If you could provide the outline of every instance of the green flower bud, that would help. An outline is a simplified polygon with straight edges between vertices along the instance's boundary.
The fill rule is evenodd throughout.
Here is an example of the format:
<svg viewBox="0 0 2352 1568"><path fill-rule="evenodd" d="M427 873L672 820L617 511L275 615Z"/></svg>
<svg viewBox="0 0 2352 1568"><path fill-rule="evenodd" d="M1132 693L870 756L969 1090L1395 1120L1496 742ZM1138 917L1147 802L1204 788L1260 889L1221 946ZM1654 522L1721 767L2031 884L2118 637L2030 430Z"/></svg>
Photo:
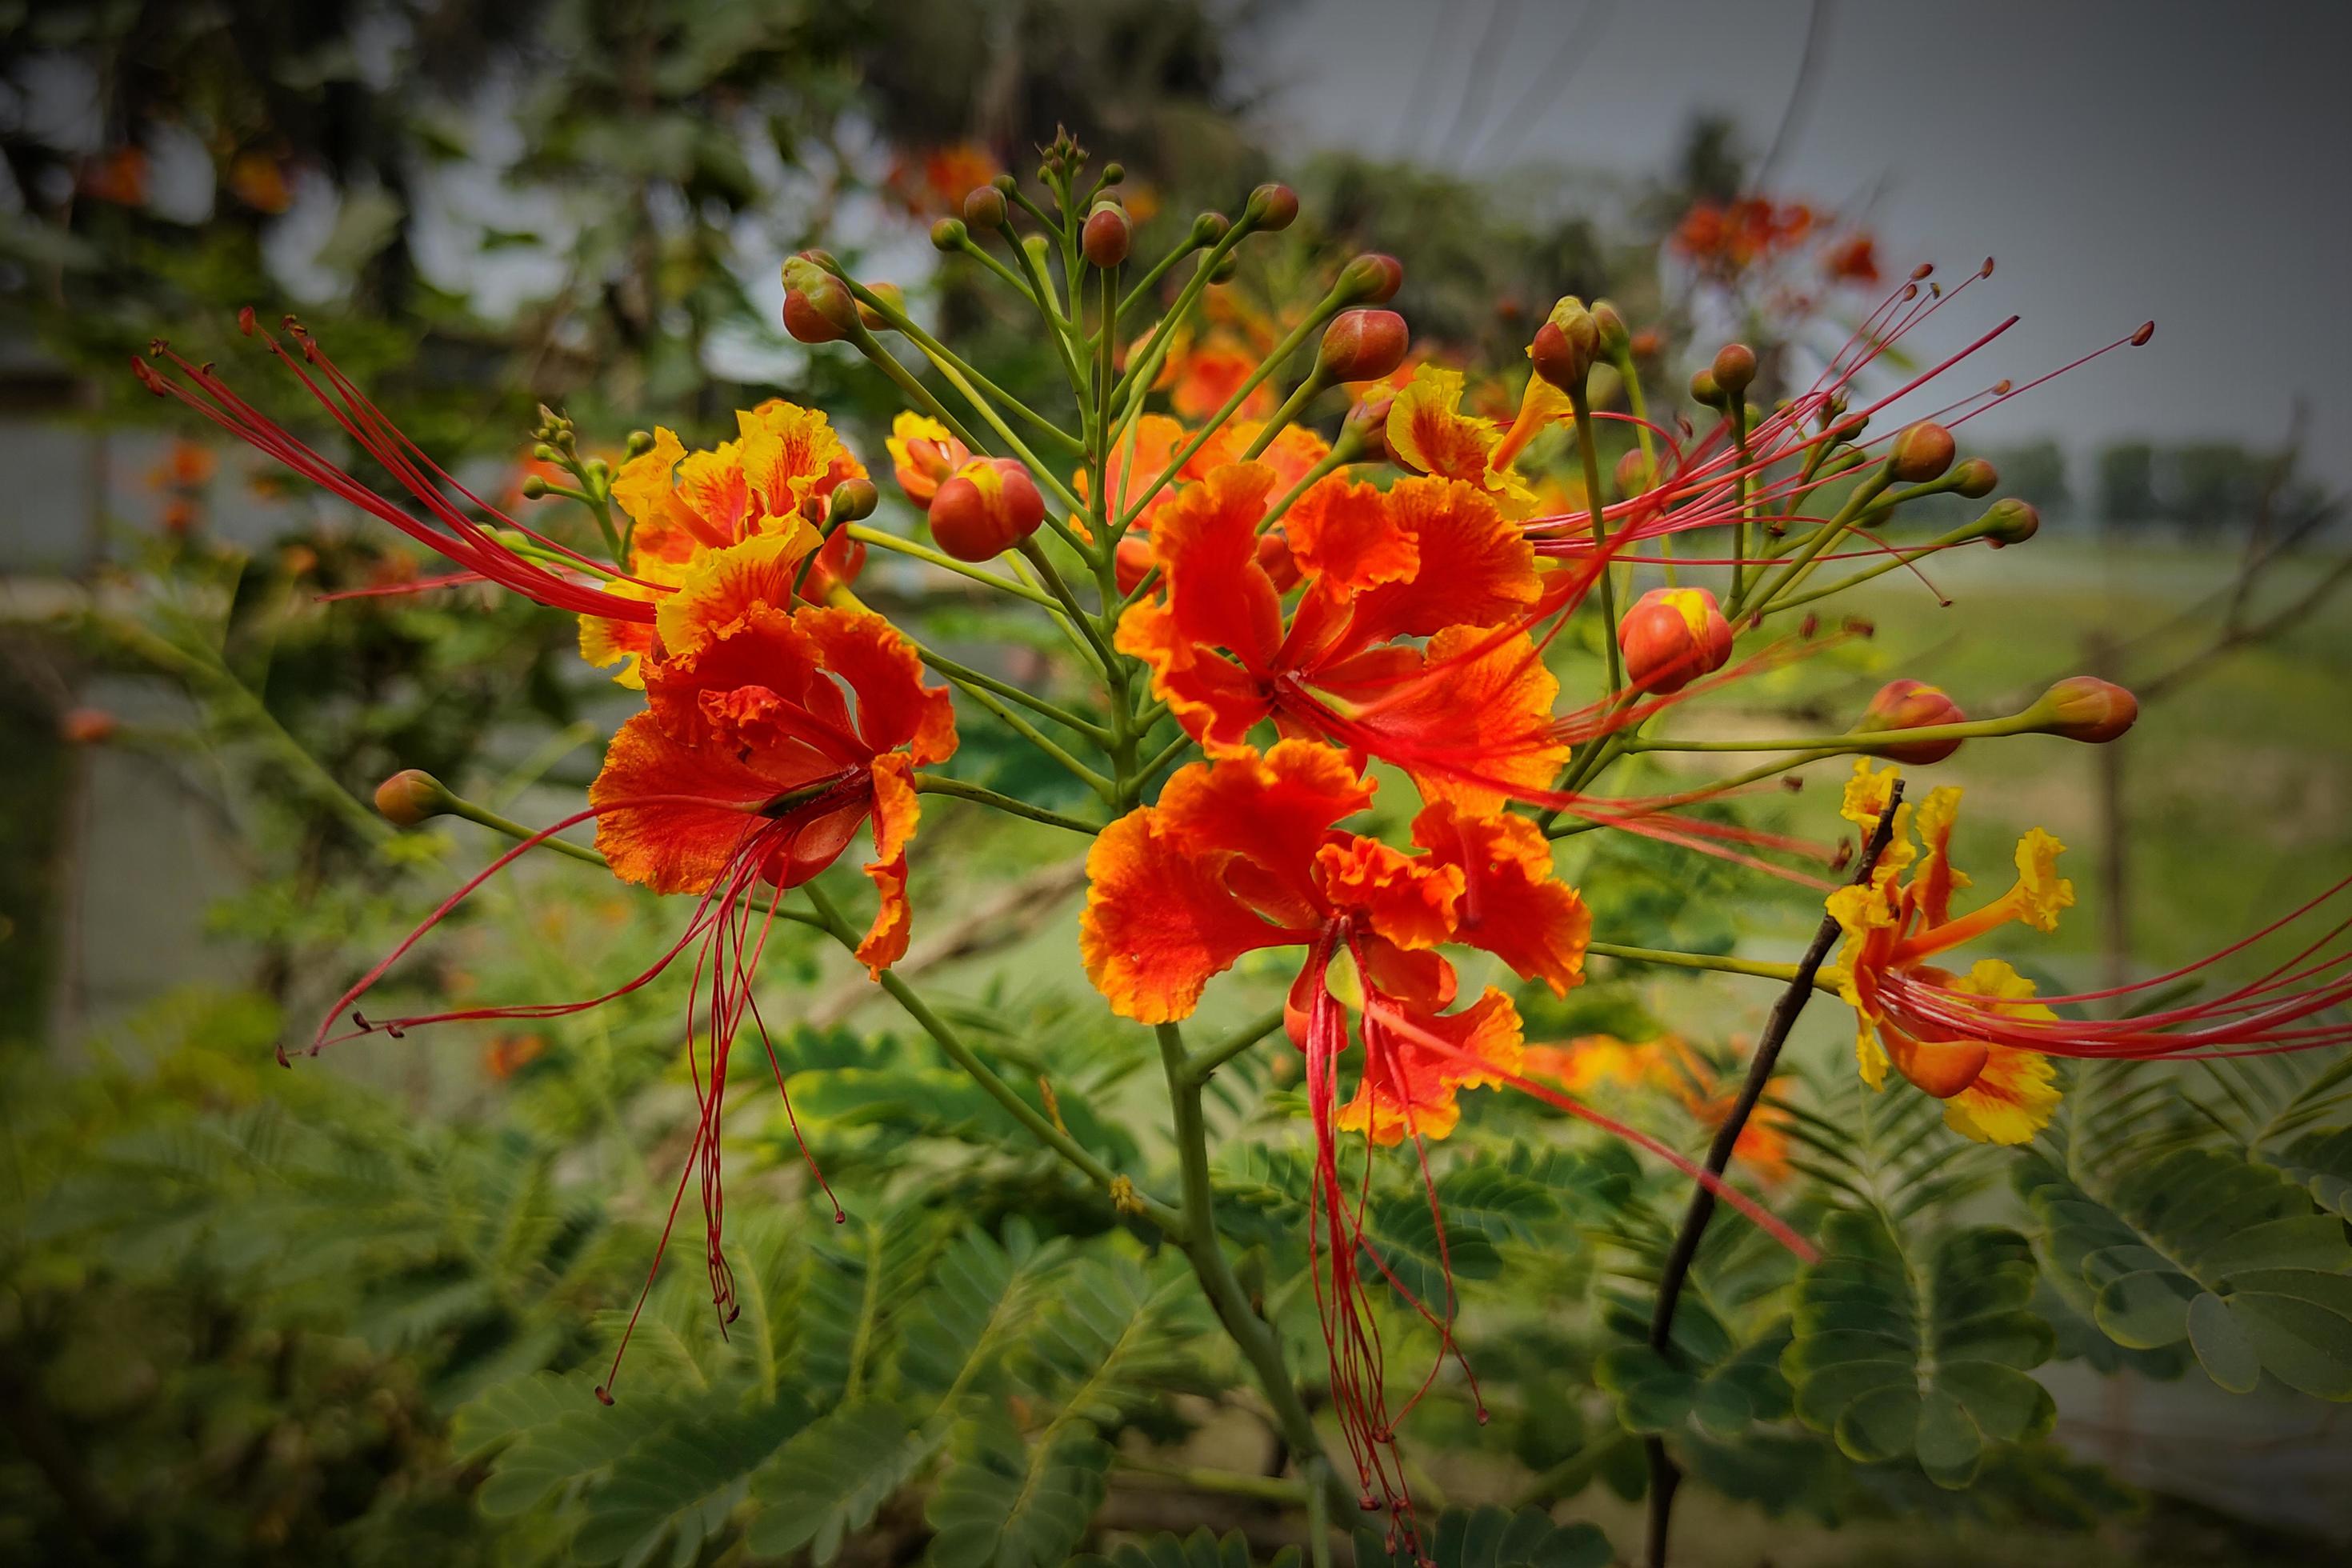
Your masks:
<svg viewBox="0 0 2352 1568"><path fill-rule="evenodd" d="M1719 350L1713 362L1712 372L1715 384L1726 395L1736 396L1742 394L1754 380L1758 368L1757 358L1752 349L1742 343L1730 343Z"/></svg>
<svg viewBox="0 0 2352 1568"><path fill-rule="evenodd" d="M992 186L980 186L968 193L962 204L962 217L971 229L991 231L1002 228L1008 219L1009 210L1004 194ZM934 237L936 243L938 232L935 227Z"/></svg>
<svg viewBox="0 0 2352 1568"><path fill-rule="evenodd" d="M932 226L929 237L935 248L944 253L958 249L968 238L969 229L965 220L944 216Z"/></svg>
<svg viewBox="0 0 2352 1568"><path fill-rule="evenodd" d="M1956 453L1956 441L1948 428L1932 421L1922 421L1905 429L1896 437L1890 454L1892 477L1906 483L1916 484L1931 481L1943 476L1952 465Z"/></svg>
<svg viewBox="0 0 2352 1568"><path fill-rule="evenodd" d="M828 499L826 527L828 532L844 523L860 521L871 516L878 505L878 490L871 480L864 479L848 479L837 483Z"/></svg>
<svg viewBox="0 0 2352 1568"><path fill-rule="evenodd" d="M1266 184L1253 190L1244 210L1258 229L1267 232L1277 232L1289 226L1297 216L1299 204L1295 191L1282 184Z"/></svg>
<svg viewBox="0 0 2352 1568"><path fill-rule="evenodd" d="M1601 353L1612 359L1627 352L1631 340L1629 331L1621 314L1612 302L1603 300L1593 302L1591 310L1598 331Z"/></svg>
<svg viewBox="0 0 2352 1568"><path fill-rule="evenodd" d="M2021 542L2032 537L2039 530L2041 521L2037 510L2028 503L2015 498L2005 498L1992 505L1976 525L1976 531L1996 549Z"/></svg>
<svg viewBox="0 0 2352 1568"><path fill-rule="evenodd" d="M431 773L411 768L394 774L379 785L374 795L374 804L381 816L397 826L411 827L446 812L453 798L445 785Z"/></svg>
<svg viewBox="0 0 2352 1568"><path fill-rule="evenodd" d="M1382 304L1393 298L1402 285L1403 267L1395 258L1381 253L1368 253L1356 257L1341 270L1333 291L1349 304Z"/></svg>

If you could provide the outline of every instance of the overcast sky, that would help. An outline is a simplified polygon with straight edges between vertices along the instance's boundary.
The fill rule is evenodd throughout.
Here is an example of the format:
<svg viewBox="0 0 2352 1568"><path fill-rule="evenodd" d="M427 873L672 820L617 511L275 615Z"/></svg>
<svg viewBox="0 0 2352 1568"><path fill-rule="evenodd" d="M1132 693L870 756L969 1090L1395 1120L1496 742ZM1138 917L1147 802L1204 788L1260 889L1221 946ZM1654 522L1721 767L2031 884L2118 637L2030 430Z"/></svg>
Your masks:
<svg viewBox="0 0 2352 1568"><path fill-rule="evenodd" d="M1841 206L1875 189L1870 217L1890 268L1929 258L1952 274L1997 256L1985 309L2024 315L1991 374L2037 374L2156 317L2156 340L2011 404L1977 426L1988 442L2048 431L2081 444L2136 432L2168 440L2210 434L2270 445L2282 437L2297 392L2310 398L2307 463L2333 484L2352 485L2352 310L2343 285L2352 226L2352 98L2345 84L2352 4L2021 3L1830 0L1810 86L1770 182L1780 193ZM1262 68L1273 119L1308 139L1455 162L1582 30L1575 71L1528 124L1487 139L1490 149L1524 133L1523 153L1636 174L1662 168L1695 113L1727 111L1759 149L1780 122L1805 54L1806 1L1307 0L1274 25ZM1448 142L1475 67L1465 132Z"/></svg>

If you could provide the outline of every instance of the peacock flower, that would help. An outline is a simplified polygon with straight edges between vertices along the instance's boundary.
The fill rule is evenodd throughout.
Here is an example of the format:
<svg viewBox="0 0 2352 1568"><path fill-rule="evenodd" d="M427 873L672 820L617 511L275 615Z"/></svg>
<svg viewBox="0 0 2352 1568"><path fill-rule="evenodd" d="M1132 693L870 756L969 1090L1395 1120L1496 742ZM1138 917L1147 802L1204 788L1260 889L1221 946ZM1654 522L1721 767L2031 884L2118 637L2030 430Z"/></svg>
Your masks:
<svg viewBox="0 0 2352 1568"><path fill-rule="evenodd" d="M894 476L908 499L919 508L927 508L941 484L971 457L970 450L938 420L904 410L896 416L886 445L892 460Z"/></svg>
<svg viewBox="0 0 2352 1568"><path fill-rule="evenodd" d="M1252 951L1301 947L1307 955L1285 1009L1292 1039L1304 1052L1317 1160L1308 1241L1334 1396L1369 1501L1376 1485L1391 1502L1403 1491L1387 1397L1365 1260L1413 1304L1453 1352L1451 1277L1443 1302L1422 1303L1389 1270L1363 1229L1363 1193L1339 1173L1338 1136L1353 1131L1377 1146L1445 1137L1456 1125L1458 1090L1516 1080L1521 1052L1520 1019L1507 994L1493 987L1456 1011L1456 972L1435 949L1448 942L1480 948L1559 994L1580 983L1591 918L1577 892L1554 878L1547 843L1528 818L1475 816L1446 801L1425 805L1412 823L1413 854L1336 826L1370 804L1376 789L1339 750L1288 739L1263 755L1245 752L1189 766L1171 778L1157 804L1135 810L1103 830L1088 857L1089 890L1079 935L1087 976L1121 1016L1156 1025L1190 1016L1210 979ZM1353 1092L1342 1100L1339 1079L1352 1034L1362 1048Z"/></svg>
<svg viewBox="0 0 2352 1568"><path fill-rule="evenodd" d="M1169 392L1171 406L1179 418L1203 421L1222 408L1257 369L1263 356L1239 336L1221 328L1195 337L1188 330L1179 329L1155 387ZM1245 397L1235 412L1241 416L1262 418L1275 411L1276 394L1270 383L1263 382Z"/></svg>
<svg viewBox="0 0 2352 1568"><path fill-rule="evenodd" d="M1961 792L1949 786L1933 789L1916 807L1899 806L1889 846L1866 882L1833 891L1827 906L1847 936L1839 962L1823 974L1857 1014L1857 1059L1864 1081L1880 1089L1890 1064L1916 1085L1944 1101L1947 1123L1973 1140L2011 1144L2026 1142L2047 1124L2060 1097L2053 1069L2044 1057L1987 1038L1960 1037L1913 1015L1901 1005L1904 988L1921 984L1979 999L2018 1018L2055 1019L2054 1012L2033 1000L2035 986L2001 960L1981 959L1961 976L1930 961L2012 921L2049 933L2075 899L2072 883L2055 872L2063 844L2042 828L2032 828L2016 847L2017 880L2008 891L1961 917L1952 915L1952 895L1971 884L1950 862L1948 848ZM1876 769L1860 759L1841 809L1846 818L1867 831L1885 810L1897 769Z"/></svg>
<svg viewBox="0 0 2352 1568"><path fill-rule="evenodd" d="M1494 810L1515 791L1547 788L1569 752L1552 733L1550 709L1559 687L1525 627L1553 607L1528 542L1480 489L1452 479L1406 479L1382 493L1371 485L1327 480L1299 502L1287 517L1287 541L1304 585L1286 617L1280 591L1257 557L1259 531L1276 477L1265 463L1234 463L1213 470L1160 511L1150 539L1163 585L1123 614L1115 646L1150 665L1155 693L1213 757L1246 754L1253 729L1270 717L1282 733L1348 746L1406 767L1427 799L1454 799L1474 813Z"/></svg>
<svg viewBox="0 0 2352 1568"><path fill-rule="evenodd" d="M1556 1084L1571 1094L1590 1097L1597 1092L1655 1092L1673 1100L1701 1126L1712 1131L1727 1120L1737 1101L1737 1091L1723 1085L1717 1068L1678 1036L1665 1035L1634 1044L1606 1035L1582 1036L1559 1046L1528 1045L1522 1049L1522 1071L1527 1077ZM1744 1168L1767 1184L1783 1181L1790 1171L1789 1113L1769 1100L1758 1103L1735 1141L1732 1151Z"/></svg>
<svg viewBox="0 0 2352 1568"><path fill-rule="evenodd" d="M713 451L689 454L667 429L613 478L613 499L632 523L626 572L617 573L524 524L459 483L397 429L298 321L286 318L291 351L246 310L240 313L240 330L259 339L368 457L394 476L431 520L426 521L352 476L240 397L208 364L193 363L158 340L150 354L180 373L173 376L137 358L132 370L151 393L176 399L284 467L451 560L462 574L416 582L421 588L480 578L583 618L583 652L599 665L620 664L623 683L635 683L638 661L650 648L657 605L682 584L704 553L802 521L821 521L835 487L866 473L820 413L774 399L738 416L740 438ZM863 563L863 547L843 536L826 543L807 585L813 595L855 576Z"/></svg>
<svg viewBox="0 0 2352 1568"><path fill-rule="evenodd" d="M1458 481L1484 491L1504 515L1515 519L1529 516L1537 510L1537 498L1527 479L1513 468L1517 457L1543 424L1570 411L1566 395L1533 375L1521 401L1519 416L1507 430L1496 420L1462 411L1466 378L1457 370L1423 363L1396 395L1385 426L1388 450L1401 466L1419 474Z"/></svg>
<svg viewBox="0 0 2352 1568"><path fill-rule="evenodd" d="M1158 513L1173 501L1182 487L1227 464L1241 460L1265 427L1261 420L1236 418L1213 431L1178 469L1171 482L1146 502L1120 542L1115 566L1121 592L1133 593L1154 564L1149 536ZM1114 444L1105 464L1106 486L1113 516L1121 515L1193 437L1178 419L1149 413L1137 420L1130 434ZM1255 458L1275 472L1275 495L1286 494L1330 455L1330 446L1310 427L1286 424ZM1287 592L1299 579L1282 526L1277 523L1258 535L1257 557L1280 591ZM1076 493L1083 498L1089 493L1083 471L1076 479Z"/></svg>

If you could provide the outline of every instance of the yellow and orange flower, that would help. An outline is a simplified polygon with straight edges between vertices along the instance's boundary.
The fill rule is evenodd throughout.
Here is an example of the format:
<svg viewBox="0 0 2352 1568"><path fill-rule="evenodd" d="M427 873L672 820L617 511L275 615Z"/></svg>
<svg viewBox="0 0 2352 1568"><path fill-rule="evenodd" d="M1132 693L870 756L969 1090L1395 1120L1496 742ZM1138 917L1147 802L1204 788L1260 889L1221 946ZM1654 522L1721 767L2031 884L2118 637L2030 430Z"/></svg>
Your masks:
<svg viewBox="0 0 2352 1568"><path fill-rule="evenodd" d="M1604 1034L1578 1037L1559 1046L1529 1045L1524 1048L1522 1071L1527 1077L1553 1082L1572 1094L1588 1097L1600 1090L1661 1093L1676 1103L1704 1128L1717 1129L1729 1116L1737 1101L1737 1089L1725 1088L1715 1067L1680 1037L1670 1034L1634 1044ZM1734 1143L1734 1154L1746 1169L1766 1183L1778 1183L1789 1173L1789 1114L1768 1099L1756 1106Z"/></svg>
<svg viewBox="0 0 2352 1568"><path fill-rule="evenodd" d="M1893 837L1867 883L1833 891L1827 905L1848 938L1836 964L1822 975L1857 1012L1857 1059L1864 1081L1881 1088L1888 1066L1945 1103L1946 1121L1954 1130L1980 1142L2021 1144L2047 1124L2061 1095L2045 1055L2000 1039L2005 1023L2054 1021L2057 1016L2035 999L2035 987L2005 962L1985 958L1959 975L1929 961L2013 921L2047 933L2074 900L2072 883L2055 872L2063 844L2038 826L2020 839L2014 857L2018 879L2009 890L1962 917L1951 914L1952 895L1971 884L1949 861L1949 843L1961 793L1955 787L1933 789L1916 807L1898 806ZM1897 769L1874 769L1866 759L1858 761L1842 808L1846 818L1867 830L1885 810Z"/></svg>
<svg viewBox="0 0 2352 1568"><path fill-rule="evenodd" d="M1526 628L1545 612L1548 589L1527 539L1476 487L1446 479L1402 479L1384 493L1369 485L1327 480L1301 500L1286 519L1287 545L1305 588L1286 618L1279 588L1259 557L1259 528L1278 477L1265 462L1225 464L1184 488L1155 516L1150 546L1164 582L1159 593L1129 607L1117 630L1117 647L1150 665L1155 693L1211 755L1237 757L1251 751L1250 731L1270 716L1284 735L1328 740L1405 766L1428 799L1454 799L1471 811L1493 810L1516 789L1546 787L1568 753L1549 730L1557 685Z"/></svg>
<svg viewBox="0 0 2352 1568"><path fill-rule="evenodd" d="M589 796L598 814L597 841L617 877L666 893L740 894L760 880L786 889L806 881L837 859L857 826L869 822L877 858L865 868L880 893L880 910L856 954L876 975L904 952L909 927L905 851L919 816L912 769L950 756L957 741L947 690L923 686L916 651L888 623L867 612L808 605L789 612L776 593L814 540L803 523L799 538L761 537L717 553L661 608L661 647L642 664L649 706L617 731Z"/></svg>
<svg viewBox="0 0 2352 1568"><path fill-rule="evenodd" d="M1117 565L1121 591L1132 592L1154 563L1149 537L1157 516L1190 483L1227 464L1239 461L1264 429L1264 421L1236 418L1211 433L1162 489L1147 501L1120 542ZM1122 516L1194 437L1181 423L1166 416L1148 414L1139 417L1129 437L1115 444L1104 466L1111 515ZM1275 473L1274 495L1286 494L1329 456L1329 446L1309 427L1291 424L1282 428L1255 458ZM1279 522L1258 535L1257 557L1280 592L1286 592L1299 580ZM1082 499L1090 494L1085 472L1076 475L1076 490ZM1341 481L1328 478L1316 488Z"/></svg>
<svg viewBox="0 0 2352 1568"><path fill-rule="evenodd" d="M613 498L631 521L629 576L606 585L614 595L658 605L671 597L715 552L753 537L792 534L823 520L828 500L840 482L866 477L866 469L842 443L823 412L772 399L738 416L739 439L690 454L671 430L656 428L653 447L625 463L613 480ZM639 662L656 647L654 622L583 614L579 644L583 657L596 667L620 666L615 680L631 688L644 684ZM844 534L824 543L803 589L807 597L820 600L833 585L853 581L864 565L865 547ZM788 605L789 595L771 602Z"/></svg>

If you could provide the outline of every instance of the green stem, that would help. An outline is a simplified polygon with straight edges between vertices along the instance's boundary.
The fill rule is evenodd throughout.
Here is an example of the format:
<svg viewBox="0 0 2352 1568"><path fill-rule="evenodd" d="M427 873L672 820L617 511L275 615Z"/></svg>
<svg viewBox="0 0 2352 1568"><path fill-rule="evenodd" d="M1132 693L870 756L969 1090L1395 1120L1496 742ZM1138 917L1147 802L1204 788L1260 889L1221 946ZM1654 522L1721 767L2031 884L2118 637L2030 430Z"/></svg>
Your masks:
<svg viewBox="0 0 2352 1568"><path fill-rule="evenodd" d="M1099 826L964 781L936 773L917 773L914 781L917 793L941 795L976 803L1007 814L1091 837L1101 831Z"/></svg>
<svg viewBox="0 0 2352 1568"><path fill-rule="evenodd" d="M1223 1325L1251 1365L1272 1406L1286 1443L1303 1468L1315 1475L1338 1510L1352 1509L1356 1501L1328 1465L1323 1445L1287 1369L1277 1332L1252 1306L1226 1258L1217 1232L1200 1085L1188 1078L1180 1026L1169 1023L1157 1026L1182 1177L1182 1224L1175 1234ZM1318 1474L1310 1468L1317 1458L1327 1461Z"/></svg>
<svg viewBox="0 0 2352 1568"><path fill-rule="evenodd" d="M1083 763L1048 737L983 687L951 675L948 678L977 703L1047 756L1061 765L1115 807L1117 797L1112 781Z"/></svg>
<svg viewBox="0 0 2352 1568"><path fill-rule="evenodd" d="M1651 483L1654 486L1659 480L1654 437L1647 419L1646 399L1635 360L1629 344L1621 346L1612 354L1612 363L1619 373L1627 394L1629 411L1633 417L1636 437ZM1665 585L1675 586L1677 579L1674 555L1674 536L1668 532L1658 537Z"/></svg>
<svg viewBox="0 0 2352 1568"><path fill-rule="evenodd" d="M896 331L916 345L985 419L995 405L1011 409L1075 457L1084 454L1084 443L1005 391L955 353L885 298L850 279L844 279L855 297L882 317Z"/></svg>
<svg viewBox="0 0 2352 1568"><path fill-rule="evenodd" d="M1107 676L1115 663L1115 656L1105 643L1092 618L1081 606L1034 535L1023 540L1016 547L1066 612L1101 670Z"/></svg>
<svg viewBox="0 0 2352 1568"><path fill-rule="evenodd" d="M1047 719L1079 732L1098 744L1108 744L1114 737L1107 728L1070 710L975 668L961 664L927 647L918 647L918 653L925 664L960 685L974 686L1024 706Z"/></svg>
<svg viewBox="0 0 2352 1568"><path fill-rule="evenodd" d="M1254 460L1264 452L1292 422L1304 406L1329 384L1324 379L1319 366L1305 378L1265 424L1243 454L1243 461Z"/></svg>
<svg viewBox="0 0 2352 1568"><path fill-rule="evenodd" d="M1624 962L1725 973L1785 982L1796 975L1796 965L1738 959L1726 956L1682 952L1592 941L1588 945L1588 952Z"/></svg>
<svg viewBox="0 0 2352 1568"><path fill-rule="evenodd" d="M1753 612L1754 618L1778 614L1796 606L1830 597L1933 553L1964 543L1982 535L1978 524L1971 523L1920 546L1895 552L1887 559L1822 587L1782 597Z"/></svg>
<svg viewBox="0 0 2352 1568"><path fill-rule="evenodd" d="M1610 692L1614 693L1622 687L1613 566L1605 562L1608 536L1604 514L1606 496L1601 485L1598 449L1588 393L1581 384L1570 392L1585 482L1593 544L1603 558L1598 586L1605 626L1604 648Z"/></svg>
<svg viewBox="0 0 2352 1568"><path fill-rule="evenodd" d="M1892 480L1891 464L1883 464L1861 481L1829 523L1816 531L1777 575L1765 584L1759 572L1753 605L1758 608L1769 607L1776 595L1785 591L1822 550L1851 529ZM1748 603L1738 595L1726 611L1727 618L1738 620Z"/></svg>
<svg viewBox="0 0 2352 1568"><path fill-rule="evenodd" d="M1050 595L961 561L943 552L861 523L846 524L845 532L854 540L913 558L1049 609L1060 607Z"/></svg>
<svg viewBox="0 0 2352 1568"><path fill-rule="evenodd" d="M1191 1055L1186 1060L1184 1071L1187 1081L1197 1086L1205 1084L1216 1070L1251 1048L1285 1024L1286 1009L1276 1008L1250 1021L1218 1043Z"/></svg>
<svg viewBox="0 0 2352 1568"><path fill-rule="evenodd" d="M1962 740L2038 732L2032 710L2004 717L1949 724L1866 731L1850 731L1843 735L1728 741L1638 739L1628 742L1628 749L1636 752L1737 752L1775 751L1801 751L1826 754L1842 752L1880 754L1888 750L1948 740Z"/></svg>
<svg viewBox="0 0 2352 1568"><path fill-rule="evenodd" d="M520 840L530 840L536 831L486 807L452 793L446 799L446 813ZM608 865L606 858L595 849L557 837L551 837L538 840L538 847L551 850L584 863L604 868Z"/></svg>
<svg viewBox="0 0 2352 1568"><path fill-rule="evenodd" d="M893 971L884 970L877 982L961 1068L1045 1146L1104 1190L1111 1193L1119 1180L1117 1174L1021 1096L966 1044L959 1034L929 1007L920 995ZM817 883L802 885L816 912L818 925L853 952L860 940ZM1163 1202L1138 1192L1133 1199L1157 1227L1172 1236L1182 1234L1185 1215Z"/></svg>

